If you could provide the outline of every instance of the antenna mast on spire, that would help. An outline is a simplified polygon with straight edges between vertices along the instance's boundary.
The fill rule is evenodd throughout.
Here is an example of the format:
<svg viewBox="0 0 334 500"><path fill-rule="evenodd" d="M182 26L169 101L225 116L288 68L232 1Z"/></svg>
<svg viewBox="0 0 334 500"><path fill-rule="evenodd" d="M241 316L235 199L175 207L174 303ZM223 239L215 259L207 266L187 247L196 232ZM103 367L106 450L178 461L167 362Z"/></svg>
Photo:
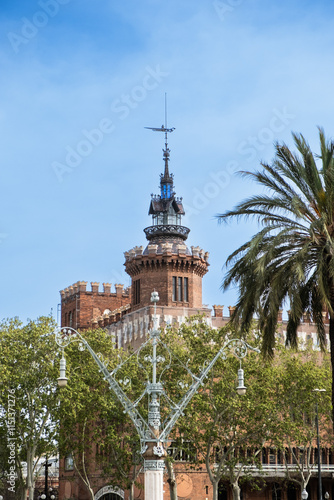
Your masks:
<svg viewBox="0 0 334 500"><path fill-rule="evenodd" d="M175 128L174 127L170 128L167 127L167 95L165 92L165 125L163 125L159 128L153 127L144 127L154 131L161 132L165 132L165 147L163 150L163 157L165 165L164 172L161 176L160 184L162 196L164 198L168 198L172 195L173 191L173 175L169 175L169 168L168 163L169 161L170 151L168 147L168 133L174 132Z"/></svg>
<svg viewBox="0 0 334 500"><path fill-rule="evenodd" d="M165 125L163 125L159 128L153 127L146 127L144 128L159 132L164 132L165 134L165 149L166 153L168 151L169 153L167 138L167 134L173 132L175 129L175 127L169 128L167 128L167 93L165 93Z"/></svg>
<svg viewBox="0 0 334 500"><path fill-rule="evenodd" d="M165 93L165 127L167 130L167 93Z"/></svg>

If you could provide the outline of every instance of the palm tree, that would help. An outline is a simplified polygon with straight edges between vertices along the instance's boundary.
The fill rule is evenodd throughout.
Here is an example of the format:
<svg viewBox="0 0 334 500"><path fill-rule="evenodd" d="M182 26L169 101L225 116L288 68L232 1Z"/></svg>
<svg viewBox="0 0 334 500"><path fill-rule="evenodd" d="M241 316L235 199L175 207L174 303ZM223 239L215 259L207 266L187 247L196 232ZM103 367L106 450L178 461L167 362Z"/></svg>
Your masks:
<svg viewBox="0 0 334 500"><path fill-rule="evenodd" d="M243 175L254 180L266 189L264 194L255 195L238 204L235 209L218 216L220 222L232 219L255 217L261 226L260 231L228 257L227 262L228 271L222 285L223 291L233 284L238 286L239 296L231 321L240 326L243 331L250 327L254 314L258 317L261 332L263 353L272 357L275 344L275 335L279 310L283 305L288 303L290 307L286 341L291 347L297 347L298 341L297 332L303 313L309 313L317 328L320 347L325 350L326 338L323 312L329 312L329 333L332 369L332 403L334 403L334 217L334 140L327 141L323 130L319 128L320 148L320 155L314 155L303 135L292 134L298 152L293 152L284 144L275 143L275 157L271 165L262 163L263 170L254 172L242 172Z"/></svg>

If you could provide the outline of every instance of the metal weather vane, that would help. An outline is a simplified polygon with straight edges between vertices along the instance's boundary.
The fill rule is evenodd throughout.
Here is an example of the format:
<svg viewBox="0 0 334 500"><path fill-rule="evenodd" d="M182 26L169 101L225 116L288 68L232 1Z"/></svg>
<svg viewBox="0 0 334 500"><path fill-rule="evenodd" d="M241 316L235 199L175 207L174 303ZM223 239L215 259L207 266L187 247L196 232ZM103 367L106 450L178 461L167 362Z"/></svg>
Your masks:
<svg viewBox="0 0 334 500"><path fill-rule="evenodd" d="M165 92L165 124L160 127L143 127L145 128L153 131L160 132L164 132L165 136L165 147L163 150L163 157L165 161L165 166L168 173L168 162L170 154L170 150L168 147L168 133L172 133L175 129L175 127L169 128L167 126L167 95ZM166 175L166 170L165 173Z"/></svg>
<svg viewBox="0 0 334 500"><path fill-rule="evenodd" d="M165 125L163 125L160 127L144 127L144 128L155 131L160 132L164 132L165 134L165 141L167 144L167 133L170 133L174 131L175 129L175 127L169 128L167 126L167 95L165 92Z"/></svg>

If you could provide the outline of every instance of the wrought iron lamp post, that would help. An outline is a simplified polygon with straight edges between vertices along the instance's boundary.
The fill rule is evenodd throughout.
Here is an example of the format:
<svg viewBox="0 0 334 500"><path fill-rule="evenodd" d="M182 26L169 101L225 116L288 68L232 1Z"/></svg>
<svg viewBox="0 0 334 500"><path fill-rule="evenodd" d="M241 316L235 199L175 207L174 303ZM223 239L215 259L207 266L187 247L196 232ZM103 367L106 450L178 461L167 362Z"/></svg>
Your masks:
<svg viewBox="0 0 334 500"><path fill-rule="evenodd" d="M39 498L42 500L55 500L56 498L54 489L51 486L49 489L48 485L49 471L49 467L52 467L53 463L57 462L57 460L53 459L49 462L49 460L46 456L46 460L44 464L41 465L45 468L44 481L44 491Z"/></svg>
<svg viewBox="0 0 334 500"><path fill-rule="evenodd" d="M327 391L324 389L314 389L313 392L317 393L316 402L316 422L317 438L318 460L318 500L323 500L322 497L322 489L321 468L321 453L320 444L319 425L318 404L318 394Z"/></svg>
<svg viewBox="0 0 334 500"><path fill-rule="evenodd" d="M43 500L48 498L48 468L52 466L52 463L49 463L49 462L46 456L46 460L44 464L43 465L45 469L45 476L44 474L45 481L44 490L44 494L41 495L41 499Z"/></svg>
<svg viewBox="0 0 334 500"><path fill-rule="evenodd" d="M186 374L191 380L191 385L184 384L185 392L178 403L174 403L165 391L161 378L161 373L158 379L157 370L157 365L167 360L156 352L159 344L167 351L170 359L163 373L170 367L171 361L174 356L167 346L160 339L160 333L156 311L156 305L159 299L158 293L154 291L151 295L151 301L154 305L153 326L148 338L135 353L139 364L147 373L147 381L146 386L139 398L134 403L130 400L121 386L126 381L116 380L116 374L127 362L120 363L113 371L109 372L107 366L93 350L88 343L75 329L67 327L59 328L55 331L56 343L63 349L63 353L60 365L60 376L58 380L58 386L63 387L67 385L66 370L66 363L64 355L64 349L72 340L78 340L80 344L79 349L87 349L99 367L110 388L115 394L132 421L140 437L144 462L144 477L145 500L163 500L163 485L164 457L166 453L164 446L173 427L187 405L200 387L219 358L226 358L227 351L231 351L240 360L246 356L248 349L259 353L260 351L252 347L242 340L236 339L227 341L211 361L206 362L200 374L195 376L190 369L179 360L177 361L183 368ZM148 417L146 421L137 408L138 403L146 394L148 398ZM152 365L151 374L147 372L140 359L140 355L150 343L152 347L152 355L144 355L144 361ZM244 384L244 373L241 367L238 371L238 381L237 392L242 396L246 391ZM161 422L160 400L163 396L166 401L170 411L166 418Z"/></svg>

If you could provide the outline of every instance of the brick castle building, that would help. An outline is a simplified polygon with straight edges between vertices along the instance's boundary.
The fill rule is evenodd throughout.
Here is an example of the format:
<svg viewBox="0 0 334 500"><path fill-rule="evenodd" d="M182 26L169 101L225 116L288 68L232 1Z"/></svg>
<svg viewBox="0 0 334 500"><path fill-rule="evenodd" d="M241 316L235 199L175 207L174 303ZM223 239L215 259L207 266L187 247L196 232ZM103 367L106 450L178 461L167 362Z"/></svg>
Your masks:
<svg viewBox="0 0 334 500"><path fill-rule="evenodd" d="M182 225L182 218L185 214L181 198L175 196L173 175L169 170L170 151L167 142L167 133L173 130L162 127L157 130L165 133L165 146L163 150L164 172L160 177L160 193L151 197L148 214L152 217L152 224L144 230L147 242L145 247L141 245L124 252L125 260L125 270L131 278L131 285L127 289L121 284L115 284L113 291L111 283L102 283L102 291L98 282L91 282L88 290L86 281L79 281L61 291L61 326L67 326L82 330L99 327L106 328L114 338L116 346L125 348L129 346L136 348L146 340L148 331L152 327L153 305L151 305L151 292L156 289L160 298L157 307L157 314L161 328L170 324L181 325L185 319L199 313L204 314L209 325L218 329L227 323L234 307L229 307L229 313L225 317L223 306L214 305L212 310L202 305L202 279L208 271L209 263L209 253L198 246L188 246L187 241L190 229ZM178 475L178 495L181 500L203 500L212 498L212 487L206 472L190 471L181 460L180 467L174 466ZM73 481L73 473L62 459L61 463L60 486L60 499L67 498L84 500L88 499L86 491L78 479ZM95 495L96 500L111 500L128 499L128 493L123 491L119 487L102 481ZM284 469L275 453L268 450L263 459L263 465L277 477L284 477ZM305 314L304 320L300 327L300 335L303 340L312 340L317 345L316 327ZM323 465L324 476L328 478L327 488L334 493L333 487L334 469L332 455L328 452ZM274 500L271 485L264 495L244 489L244 498L250 499ZM284 500L297 500L300 493L295 490L285 492ZM230 500L230 493L223 489L219 493L219 500ZM281 322L281 330L284 335L286 323L282 318L282 311L279 318ZM143 491L138 489L136 498L143 499ZM166 485L164 498L169 500L169 491ZM275 493L275 500L280 500Z"/></svg>

